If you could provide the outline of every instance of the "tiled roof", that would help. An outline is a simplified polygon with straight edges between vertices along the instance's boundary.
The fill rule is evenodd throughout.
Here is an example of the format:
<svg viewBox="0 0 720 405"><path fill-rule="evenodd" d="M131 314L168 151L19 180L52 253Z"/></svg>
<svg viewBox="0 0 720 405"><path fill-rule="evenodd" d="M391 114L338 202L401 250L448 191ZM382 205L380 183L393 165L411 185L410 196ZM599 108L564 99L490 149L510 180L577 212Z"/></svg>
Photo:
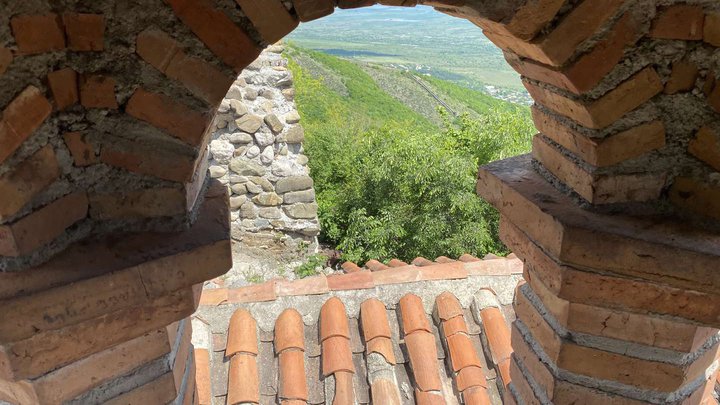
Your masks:
<svg viewBox="0 0 720 405"><path fill-rule="evenodd" d="M510 378L508 370L511 352L509 323L514 317L509 305L523 265L516 258L490 258L484 261L464 255L461 262L442 257L434 261L418 258L409 265L398 260L382 263L372 260L362 268L352 263L343 264L346 274L326 277L327 289L312 287L306 279L290 282L276 281L273 285L275 296L256 294L265 287L251 286L257 290L237 294L228 289L228 299L201 306L193 325L195 349L197 354L199 404L232 404L247 403L270 404L444 404L501 404ZM332 290L333 278L349 278L365 273L372 283L358 284L361 288L354 290L350 281L336 284L344 289ZM260 296L260 302L231 302L230 296ZM309 296L299 294L300 290L311 291Z"/></svg>

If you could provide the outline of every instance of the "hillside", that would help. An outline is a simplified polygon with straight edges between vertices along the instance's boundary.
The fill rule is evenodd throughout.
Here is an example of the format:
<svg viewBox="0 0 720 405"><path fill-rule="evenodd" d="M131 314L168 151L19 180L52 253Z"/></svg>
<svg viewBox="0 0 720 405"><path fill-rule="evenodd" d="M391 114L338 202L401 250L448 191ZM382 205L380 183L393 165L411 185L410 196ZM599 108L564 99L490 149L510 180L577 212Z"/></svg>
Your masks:
<svg viewBox="0 0 720 405"><path fill-rule="evenodd" d="M303 47L350 59L408 70L421 74L428 74L467 87L479 90L490 90L502 98L510 97L528 99L519 77L506 63L501 51L485 37L480 29L469 21L445 15L426 6L409 7L389 7L380 5L361 9L337 10L331 15L308 23L304 23L287 38Z"/></svg>
<svg viewBox="0 0 720 405"><path fill-rule="evenodd" d="M419 127L425 127L429 122L439 126L443 123L437 107L442 107L457 116L467 112L473 119L492 111L527 111L526 107L497 99L481 91L474 90L432 76L353 59L347 59L308 49L292 44L287 51L298 87L299 103L305 106L311 122L316 114L319 120L323 120L321 110L329 110L331 105L336 111L340 104L353 113L355 121L380 123L390 120L414 122Z"/></svg>
<svg viewBox="0 0 720 405"><path fill-rule="evenodd" d="M407 71L369 63L342 58L290 45L286 51L295 84L295 100L306 133L304 147L316 191L321 227L320 239L325 245L338 250L344 260L363 261L373 258L385 260L393 257L410 260L417 256L434 257L442 255L458 256L465 253L483 256L488 252L501 253L505 250L498 237L498 213L475 194L475 182L478 165L529 151L533 127L527 107L496 99L482 92L467 89L450 82Z"/></svg>

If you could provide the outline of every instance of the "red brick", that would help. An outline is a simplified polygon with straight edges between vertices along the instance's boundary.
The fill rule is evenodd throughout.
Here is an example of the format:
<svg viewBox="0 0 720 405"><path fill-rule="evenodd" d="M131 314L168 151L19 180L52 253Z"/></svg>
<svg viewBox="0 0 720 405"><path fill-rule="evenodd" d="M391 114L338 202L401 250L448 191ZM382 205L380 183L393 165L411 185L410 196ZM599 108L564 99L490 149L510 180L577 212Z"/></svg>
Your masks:
<svg viewBox="0 0 720 405"><path fill-rule="evenodd" d="M333 13L335 5L333 0L293 0L295 10L301 22L308 22L328 15Z"/></svg>
<svg viewBox="0 0 720 405"><path fill-rule="evenodd" d="M192 158L136 143L129 143L113 142L113 145L106 145L102 148L100 158L103 163L137 173L144 174L167 180L181 182L187 182L191 180L195 172L195 162Z"/></svg>
<svg viewBox="0 0 720 405"><path fill-rule="evenodd" d="M557 27L543 38L531 42L527 42L502 32L493 32L493 27L482 27L486 29L485 34L490 40L503 49L508 49L521 56L526 57L547 65L556 66L562 66L575 54L579 45L595 34L602 25L615 14L624 1L621 0L611 0L603 2L584 2L575 7L569 14L562 19Z"/></svg>
<svg viewBox="0 0 720 405"><path fill-rule="evenodd" d="M76 72L70 68L66 68L55 71L48 74L48 83L58 110L63 110L79 101L78 80Z"/></svg>
<svg viewBox="0 0 720 405"><path fill-rule="evenodd" d="M188 56L181 52L177 52L166 69L166 75L171 78L179 81L195 95L212 105L217 105L223 99L234 79L227 76L217 68L209 63L201 59Z"/></svg>
<svg viewBox="0 0 720 405"><path fill-rule="evenodd" d="M651 38L668 39L691 40L703 40L703 27L705 15L702 7L689 5L674 5L660 11L653 23L649 35Z"/></svg>
<svg viewBox="0 0 720 405"><path fill-rule="evenodd" d="M104 47L104 39L105 23L103 15L91 14L65 13L63 17L68 43L68 48L73 51L103 51Z"/></svg>
<svg viewBox="0 0 720 405"><path fill-rule="evenodd" d="M720 13L712 13L705 16L704 30L704 41L716 47L720 47ZM0 66L3 64L0 61ZM0 68L0 74L2 69Z"/></svg>
<svg viewBox="0 0 720 405"><path fill-rule="evenodd" d="M633 76L600 98L591 102L585 102L569 98L531 83L525 82L525 86L536 102L589 128L596 129L602 129L610 125L629 112L637 108L662 91L663 87L659 77L653 68L647 68Z"/></svg>
<svg viewBox="0 0 720 405"><path fill-rule="evenodd" d="M81 104L87 108L100 108L117 109L118 105L115 94L115 80L111 77L100 75L82 75L80 81L80 96Z"/></svg>
<svg viewBox="0 0 720 405"><path fill-rule="evenodd" d="M58 178L60 171L56 157L52 147L48 145L37 152L29 158L17 165L14 170L7 173L0 177L0 193L3 197L0 201L0 220L4 219L15 214L34 198L38 194Z"/></svg>
<svg viewBox="0 0 720 405"><path fill-rule="evenodd" d="M675 94L681 92L693 90L699 72L697 66L691 61L684 60L673 63L670 79L668 81L665 86L664 93L667 94Z"/></svg>
<svg viewBox="0 0 720 405"><path fill-rule="evenodd" d="M646 217L617 214L606 214L580 208L569 196L562 194L532 169L531 159L527 156L520 156L484 166L479 172L477 192L494 205L502 207L502 213L551 255L559 261L578 268L588 268L641 278L681 288L715 293L720 282L720 274L711 270L718 259L717 245L720 241L717 234L701 229L688 230L686 223L671 219L661 222Z"/></svg>
<svg viewBox="0 0 720 405"><path fill-rule="evenodd" d="M586 162L597 167L611 166L626 160L640 156L651 151L665 146L665 130L663 122L659 120L637 126L622 132L602 138L591 138L562 123L558 119L534 106L532 112L534 122L537 129L544 135L572 152Z"/></svg>
<svg viewBox="0 0 720 405"><path fill-rule="evenodd" d="M720 186L685 177L677 177L674 182L670 190L670 198L673 203L679 207L701 215L717 219L720 219Z"/></svg>
<svg viewBox="0 0 720 405"><path fill-rule="evenodd" d="M91 356L39 378L32 383L35 388L41 403L60 403L73 398L92 388L96 387L109 380L125 374L149 361L169 353L171 349L167 337L167 331L163 328Z"/></svg>
<svg viewBox="0 0 720 405"><path fill-rule="evenodd" d="M61 50L65 48L65 37L62 27L61 20L57 14L47 14L45 15L21 15L13 17L10 21L12 31L20 53L28 55Z"/></svg>
<svg viewBox="0 0 720 405"><path fill-rule="evenodd" d="M128 102L126 109L127 114L146 122L191 145L197 146L202 143L205 130L208 124L208 117L185 106L162 94L151 93L139 87Z"/></svg>
<svg viewBox="0 0 720 405"><path fill-rule="evenodd" d="M504 28L515 37L525 40L531 40L546 26L552 21L565 2L561 0L539 0L541 1L528 2L516 10L511 20Z"/></svg>
<svg viewBox="0 0 720 405"><path fill-rule="evenodd" d="M175 13L205 44L210 50L228 65L239 71L256 59L261 51L258 46L243 29L238 26L226 15L221 11L213 7L211 2L207 0L165 0L173 9Z"/></svg>
<svg viewBox="0 0 720 405"><path fill-rule="evenodd" d="M638 202L653 200L659 197L665 185L665 175L654 173L620 174L616 175L598 175L583 168L570 159L555 146L550 144L543 136L536 136L533 140L533 156L551 173L589 202L593 204L604 204L633 201Z"/></svg>
<svg viewBox="0 0 720 405"><path fill-rule="evenodd" d="M138 35L136 41L136 52L144 60L160 71L164 73L173 58L178 52L182 52L180 44L169 35L162 31L152 28L148 28Z"/></svg>
<svg viewBox="0 0 720 405"><path fill-rule="evenodd" d="M181 189L175 188L156 188L152 189L110 194L90 194L90 214L93 219L100 220L141 218L168 217L182 214L187 211L186 202L186 197Z"/></svg>
<svg viewBox="0 0 720 405"><path fill-rule="evenodd" d="M14 382L12 381L0 380L0 401L5 401L11 404L38 404L39 402L35 391L30 382L26 381Z"/></svg>
<svg viewBox="0 0 720 405"><path fill-rule="evenodd" d="M342 9L351 9L364 7L368 7L376 4L376 0L337 0L337 6Z"/></svg>
<svg viewBox="0 0 720 405"><path fill-rule="evenodd" d="M69 132L62 135L66 145L70 151L74 161L74 164L79 167L83 167L98 163L98 158L93 145L88 142L84 134L80 132Z"/></svg>
<svg viewBox="0 0 720 405"><path fill-rule="evenodd" d="M105 402L105 405L151 404L163 404L172 403L176 397L175 391L178 386L173 380L173 374L168 372L153 380L138 387L124 393L110 400Z"/></svg>
<svg viewBox="0 0 720 405"><path fill-rule="evenodd" d="M13 55L10 49L0 46L0 76L3 75L13 60Z"/></svg>
<svg viewBox="0 0 720 405"><path fill-rule="evenodd" d="M167 323L192 314L195 309L192 298L192 290L188 288L156 299L144 306L109 313L102 316L61 329L39 332L26 339L6 344L8 359L13 371L13 378L35 378L61 366L78 360L162 327ZM100 329L104 333L95 333ZM172 343L175 339L170 337Z"/></svg>
<svg viewBox="0 0 720 405"><path fill-rule="evenodd" d="M0 164L14 153L17 149L36 129L40 127L45 120L50 115L52 107L49 102L37 88L33 86L28 86L5 108L0 123Z"/></svg>
<svg viewBox="0 0 720 405"><path fill-rule="evenodd" d="M83 193L75 193L61 198L34 212L24 217L11 225L2 227L6 229L0 233L11 236L13 249L0 251L0 254L11 256L26 255L59 236L69 227L87 216L87 196ZM6 239L3 245L11 241Z"/></svg>
<svg viewBox="0 0 720 405"><path fill-rule="evenodd" d="M698 132L696 138L691 141L689 145L689 152L694 156L706 163L717 171L720 171L720 134L719 134L709 127L703 127Z"/></svg>
<svg viewBox="0 0 720 405"><path fill-rule="evenodd" d="M270 43L274 43L281 39L295 29L300 22L294 18L285 7L280 0L235 0L245 14L250 20L266 42Z"/></svg>

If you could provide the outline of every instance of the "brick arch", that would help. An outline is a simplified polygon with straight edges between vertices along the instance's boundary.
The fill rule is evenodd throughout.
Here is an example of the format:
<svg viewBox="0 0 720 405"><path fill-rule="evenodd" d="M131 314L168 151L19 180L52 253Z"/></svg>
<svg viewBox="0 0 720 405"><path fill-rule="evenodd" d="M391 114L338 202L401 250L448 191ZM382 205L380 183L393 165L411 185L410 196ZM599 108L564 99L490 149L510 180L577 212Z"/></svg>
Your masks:
<svg viewBox="0 0 720 405"><path fill-rule="evenodd" d="M682 231L679 225L626 218L621 215L683 213L719 220L720 86L715 84L718 67L711 56L720 42L720 11L714 1L679 2L526 0L488 1L419 1L449 15L471 20L502 50L534 99L533 117L540 133L535 137L532 154L481 170L478 191L503 211L503 238L528 264L523 298L560 324L512 331L519 338L540 341L550 335L559 343L533 363L533 344L513 368L516 396L543 401L599 403L611 396L638 402L647 396L657 403L696 394L696 374L660 381L646 375L634 379L604 372L591 364L568 364L567 353L598 354L571 339L578 330L599 347L608 339L658 348L641 336L594 329L602 321L581 325L579 308L595 307L626 320L633 327L662 324L666 332L697 340L710 335L718 323L717 275L708 270L717 259L717 236L705 230ZM336 9L374 5L416 6L415 0L144 0L127 4L104 2L55 4L17 1L0 8L0 182L0 271L17 271L43 263L74 243L94 235L141 231L181 231L191 226L204 227L208 239L177 238L177 244L193 247L218 242L223 231L195 220L206 215L222 223L221 191L205 179L205 151L214 110L236 75L266 47L305 22L329 15ZM657 297L683 297L691 303L706 302L706 311L676 310L665 300L619 299L573 293L571 287L582 281L586 287L603 281L626 294L636 289L655 291ZM143 236L107 253L115 257L142 245L147 249L130 260L133 266L182 250ZM130 265L114 263L105 270L98 264L84 276L54 276L48 285L56 286ZM682 344L668 340L658 346L707 360L708 350ZM625 367L653 367L642 346L635 357L611 357ZM578 270L613 274L599 281L579 277ZM74 247L69 257L83 258L91 250ZM22 296L27 290L10 288L1 298ZM652 314L672 315L682 321L663 323ZM682 375L688 362L662 371ZM191 277L174 289L190 294ZM676 270L683 258L691 262L687 273ZM617 383L577 383L585 377ZM49 275L55 264L30 270ZM19 276L7 279L22 285L33 284ZM527 322L538 317L531 310L522 314ZM204 200L217 205L214 210L200 208ZM606 242L593 250L594 236ZM711 370L706 361L693 369ZM517 309L533 307L519 299ZM217 252L228 254L227 245L219 245ZM36 374L16 372L20 379Z"/></svg>

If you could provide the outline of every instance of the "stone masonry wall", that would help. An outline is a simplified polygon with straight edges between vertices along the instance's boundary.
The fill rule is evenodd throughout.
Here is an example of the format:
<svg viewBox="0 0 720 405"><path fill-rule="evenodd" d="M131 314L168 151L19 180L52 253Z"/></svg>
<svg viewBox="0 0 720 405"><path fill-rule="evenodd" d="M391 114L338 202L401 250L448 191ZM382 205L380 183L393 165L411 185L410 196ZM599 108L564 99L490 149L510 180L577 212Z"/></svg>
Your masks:
<svg viewBox="0 0 720 405"><path fill-rule="evenodd" d="M293 239L305 241L314 247L319 230L315 193L307 165L308 159L303 152L304 132L293 100L294 92L291 72L287 68L287 60L282 57L283 45L275 45L270 47L242 72L230 88L215 117L210 150L210 175L229 188L233 238L255 246L257 241L278 240L270 236L280 233Z"/></svg>

